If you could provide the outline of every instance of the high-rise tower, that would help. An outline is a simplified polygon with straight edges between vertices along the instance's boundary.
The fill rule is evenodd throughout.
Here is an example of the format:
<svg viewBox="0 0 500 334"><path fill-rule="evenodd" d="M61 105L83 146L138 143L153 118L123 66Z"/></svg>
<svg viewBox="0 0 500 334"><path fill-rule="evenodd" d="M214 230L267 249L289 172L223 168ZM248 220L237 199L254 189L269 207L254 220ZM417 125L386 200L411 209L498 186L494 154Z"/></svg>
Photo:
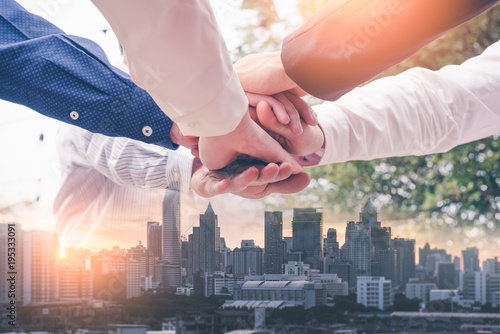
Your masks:
<svg viewBox="0 0 500 334"><path fill-rule="evenodd" d="M282 212L277 211L271 212L266 210L265 215L265 238L264 261L264 272L267 274L281 274L283 265L285 263L286 251L286 244L283 239L282 234Z"/></svg>
<svg viewBox="0 0 500 334"><path fill-rule="evenodd" d="M163 211L162 215L163 225L162 247L163 251L162 257L163 261L163 285L165 286L174 287L182 285L181 272L181 234L180 193L178 187L173 190L167 190L164 197L163 204Z"/></svg>
<svg viewBox="0 0 500 334"><path fill-rule="evenodd" d="M321 269L323 254L323 245L322 241L323 231L323 214L315 208L295 208L293 211L292 229L293 237L293 252L301 252L301 258L303 262L309 264L311 269Z"/></svg>

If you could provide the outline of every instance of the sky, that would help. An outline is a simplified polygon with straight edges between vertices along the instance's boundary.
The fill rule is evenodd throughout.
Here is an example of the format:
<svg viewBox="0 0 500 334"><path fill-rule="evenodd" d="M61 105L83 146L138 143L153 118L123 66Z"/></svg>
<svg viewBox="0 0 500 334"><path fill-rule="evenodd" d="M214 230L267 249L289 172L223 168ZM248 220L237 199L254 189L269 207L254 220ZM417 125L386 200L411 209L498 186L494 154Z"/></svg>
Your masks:
<svg viewBox="0 0 500 334"><path fill-rule="evenodd" d="M58 153L56 149L58 122L35 112L25 107L0 100L0 140L3 144L0 148L0 223L17 222L26 230L34 229L53 230L56 224L52 211L52 204L62 181ZM62 0L19 0L18 2L30 12L38 14L56 25L67 33L88 38L99 44L105 51L112 64L120 66L121 60L117 40L105 19L90 1ZM211 199L212 204L219 217L219 221L230 247L239 246L239 241L229 236L245 234L245 239L263 239L264 203L257 201L247 200L231 195L223 195ZM242 40L234 28L234 24L241 24L253 18L252 11L238 11L243 0L213 0L213 6L229 50L236 48ZM191 226L198 223L198 215L204 212L208 204L208 200L199 198L192 199L183 197L182 210L182 232L191 233ZM285 9L280 15L289 15L290 11L286 5L293 5L293 1L281 2L280 8ZM103 242L98 244L109 248L109 243ZM144 240L145 232L136 239ZM151 217L157 219L162 217Z"/></svg>
<svg viewBox="0 0 500 334"><path fill-rule="evenodd" d="M52 213L52 204L62 181L60 171L58 154L56 150L57 132L59 122L41 115L27 108L0 100L0 202L0 223L13 222L20 223L24 229L34 229L53 230L56 223ZM68 33L92 39L102 47L113 64L118 65L121 61L117 41L108 24L89 0L18 0L28 10L46 18ZM257 245L264 247L264 211L272 208L261 201L247 200L231 195L223 195L211 199L212 206L219 217L219 225L229 247L239 247L241 239L254 239ZM497 250L500 245L469 242L465 243L464 239L451 235L444 236L436 234L430 229L425 232L417 228L418 222L408 221L386 220L383 215L378 215L383 225L391 226L395 236L417 239L417 248L429 241L432 247L446 247L455 255L460 255L460 250L466 247L479 246L481 258L499 255ZM234 49L240 45L242 37L234 27L251 21L254 17L251 11L237 10L244 0L213 0L214 8L229 50ZM204 212L208 204L208 199L182 197L182 232L191 233L191 227L198 224L198 215ZM358 213L330 216L326 207L324 221L324 234L330 226L336 228L342 245L347 220L357 220ZM295 0L276 0L279 16L297 23L298 19L294 8ZM291 236L292 210L284 210L284 235ZM110 247L112 242L103 240L97 246ZM145 241L145 228L136 238ZM477 240L481 237L471 235L471 240ZM326 205L319 203L318 208ZM43 142L39 139L43 133ZM125 244L121 247L134 246Z"/></svg>

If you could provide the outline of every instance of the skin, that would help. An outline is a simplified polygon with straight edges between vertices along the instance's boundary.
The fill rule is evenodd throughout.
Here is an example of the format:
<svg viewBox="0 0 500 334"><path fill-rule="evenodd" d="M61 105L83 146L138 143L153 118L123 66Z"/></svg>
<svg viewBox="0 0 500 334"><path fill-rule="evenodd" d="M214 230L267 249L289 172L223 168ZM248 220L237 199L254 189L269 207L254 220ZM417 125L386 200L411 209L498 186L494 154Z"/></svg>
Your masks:
<svg viewBox="0 0 500 334"><path fill-rule="evenodd" d="M245 198L254 199L262 198L272 193L280 193L285 194L294 193L303 190L310 183L310 177L305 173L292 175L292 167L287 163L280 165L273 163L262 165L252 166L247 162L236 162L237 170L229 168L219 171L211 171L200 163L200 159L195 159L193 166L193 172L191 180L191 188L199 195L203 197L210 197L227 193L231 193Z"/></svg>

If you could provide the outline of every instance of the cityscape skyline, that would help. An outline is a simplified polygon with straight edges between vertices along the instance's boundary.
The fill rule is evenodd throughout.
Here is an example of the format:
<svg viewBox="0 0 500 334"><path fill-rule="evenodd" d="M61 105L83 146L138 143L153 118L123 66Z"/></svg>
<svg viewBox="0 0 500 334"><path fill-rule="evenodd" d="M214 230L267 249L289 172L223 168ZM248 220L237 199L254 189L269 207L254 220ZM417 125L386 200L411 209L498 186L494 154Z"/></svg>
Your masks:
<svg viewBox="0 0 500 334"><path fill-rule="evenodd" d="M220 308L258 308L263 306L272 308L328 306L335 297L347 297L354 292L358 304L384 311L395 306L398 293L408 300L420 299L428 312L429 301L444 300L450 297L460 308L473 310L474 305L497 307L500 303L500 255L479 261L480 248L474 247L463 248L460 256L454 256L443 249L427 243L421 248L416 248L414 239L392 237L391 231L379 216L376 207L369 201L360 209L359 220L345 222L347 238L343 244L339 242L336 229L330 228L325 232L322 227L323 211L316 208L296 208L294 212L292 241L285 240L281 233L282 214L278 211L265 211L265 236L271 257L251 239L240 239L240 248L229 248L218 224L218 216L209 202L204 213L199 214L199 225L193 226L187 242L178 235L181 203L177 192L166 193L162 222L145 221L142 228L148 232L147 244L138 243L135 247L121 248L118 244L111 249L103 249L98 252L82 249L67 248L64 257L58 256L60 248L58 234L45 231L25 231L17 224L0 224L0 257L7 259L7 236L16 235L16 272L0 273L0 281L0 292L4 297L0 302L4 304L15 302L20 306L45 306L51 309L62 303L84 302L81 312L86 312L85 304L122 303L129 299L169 291L179 295L212 296L225 296L225 302ZM282 263L278 273L274 268L276 263ZM7 267L6 261L0 261L1 267ZM10 289L16 292L15 296L6 292ZM165 236L165 232L176 235Z"/></svg>
<svg viewBox="0 0 500 334"><path fill-rule="evenodd" d="M468 247L478 247L481 251L478 258L481 262L498 254L497 250L500 246L500 236L494 241L489 243L473 242L468 239L469 232L459 236L450 235L450 231L430 229L418 229L418 224L415 219L384 219L384 225L391 228L393 238L403 238L416 239L415 245L416 249L423 247L428 243L440 248L445 248L454 256L462 256L462 251ZM245 232L251 230L251 233L243 233L248 236L244 238L254 240L256 244L264 247L265 241L264 237L265 225L265 219L264 215L266 211L276 211L282 213L282 232L283 238L292 237L292 231L293 209L279 210L274 209L268 210L263 206L250 211L255 215L251 224L240 224ZM225 235L227 244L231 249L239 246L240 241L231 235L241 235L241 233L228 233L227 230L234 231L240 231L238 223L234 221L234 215L225 213L223 203L216 202L215 206L213 201L202 201L213 206L219 217L219 226L221 230L221 235ZM331 215L326 209L322 209L323 213L323 237L326 237L326 231L330 228L336 228L338 242L345 242L345 224L358 214L346 213ZM119 242L125 247L133 247L140 243L147 244L147 230L137 227L130 232L136 236L135 241L120 242L120 240L104 241L105 247L97 238L91 247L80 247L93 251L98 251L102 249L110 249ZM194 220L200 212L189 212L193 209L182 206L180 231L182 240L187 240L191 227L198 223ZM12 219L3 219L0 214L0 224L15 223L23 226L26 231L35 230L55 232L54 228L31 228L29 223ZM347 218L341 221L331 216ZM74 245L67 245L63 248L72 248ZM156 220L150 220L161 222L161 216ZM379 215L384 215L384 207ZM199 202L196 208L203 207ZM185 229L189 219L189 228ZM319 205L315 208L325 208ZM183 201L186 196L181 196ZM418 251L416 257L418 262ZM127 236L128 240L133 239Z"/></svg>

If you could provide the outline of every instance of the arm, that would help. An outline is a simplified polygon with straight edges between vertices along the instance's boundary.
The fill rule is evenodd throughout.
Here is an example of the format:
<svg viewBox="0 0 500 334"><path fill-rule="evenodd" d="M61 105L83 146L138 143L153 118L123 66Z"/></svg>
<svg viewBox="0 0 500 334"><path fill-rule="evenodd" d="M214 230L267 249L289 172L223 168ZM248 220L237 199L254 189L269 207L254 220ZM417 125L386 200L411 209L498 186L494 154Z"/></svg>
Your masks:
<svg viewBox="0 0 500 334"><path fill-rule="evenodd" d="M59 139L59 149L62 162L68 168L81 168L94 169L117 184L130 187L170 189L177 189L187 193L192 188L199 196L208 197L226 193L231 193L248 198L261 198L272 193L291 193L299 191L306 187L309 182L309 177L303 173L291 176L292 172L290 164L279 165L274 164L258 167L248 165L230 173L224 172L219 173L210 171L200 163L199 159L195 158L181 150L173 151L121 137L113 138L64 125L60 130Z"/></svg>
<svg viewBox="0 0 500 334"><path fill-rule="evenodd" d="M94 43L86 39L67 35L62 31L42 18L28 12L13 0L1 0L0 15L0 98L27 106L47 116L81 127L90 131L112 136L123 136L173 149L178 147L170 141L169 135L172 121L166 117L147 93L132 82L128 75L110 65L102 49Z"/></svg>
<svg viewBox="0 0 500 334"><path fill-rule="evenodd" d="M411 69L399 75L380 79L354 90L335 102L328 102L316 108L320 124L325 134L325 152L319 164L342 162L350 160L366 160L384 157L427 154L444 152L458 145L500 133L500 43L497 42L484 51L482 55L472 58L460 65L447 66L438 71L432 71L420 68Z"/></svg>
<svg viewBox="0 0 500 334"><path fill-rule="evenodd" d="M175 151L122 137L110 137L93 133L67 125L60 126L58 137L58 148L63 165L73 168L71 166L94 169L115 183L124 186L144 188L154 188L171 189L176 187L179 180L186 191L189 187L193 157L183 150Z"/></svg>
<svg viewBox="0 0 500 334"><path fill-rule="evenodd" d="M235 129L247 111L247 101L231 63L227 49L216 22L208 0L137 1L129 0L92 0L96 6L107 19L123 46L129 63L130 71L133 80L150 94L160 107L180 128L185 135L202 136L215 136L227 134Z"/></svg>
<svg viewBox="0 0 500 334"><path fill-rule="evenodd" d="M368 2L361 0L347 0L345 1L331 1L315 15L308 20L298 29L284 39L281 56L286 74L303 89L314 96L327 100L334 100L380 73L410 56L421 48L447 31L463 23L500 1L498 0L465 0L461 1L451 0L373 0Z"/></svg>
<svg viewBox="0 0 500 334"><path fill-rule="evenodd" d="M278 145L270 141L268 136L250 120L247 114L248 102L231 64L228 52L217 25L208 0L139 1L127 0L92 0L108 21L124 47L133 80L150 94L165 113L171 117L185 135L200 136L199 147L200 158L204 165L211 170L220 169L243 155L250 155L268 162L291 163L296 174L302 170L287 152Z"/></svg>

